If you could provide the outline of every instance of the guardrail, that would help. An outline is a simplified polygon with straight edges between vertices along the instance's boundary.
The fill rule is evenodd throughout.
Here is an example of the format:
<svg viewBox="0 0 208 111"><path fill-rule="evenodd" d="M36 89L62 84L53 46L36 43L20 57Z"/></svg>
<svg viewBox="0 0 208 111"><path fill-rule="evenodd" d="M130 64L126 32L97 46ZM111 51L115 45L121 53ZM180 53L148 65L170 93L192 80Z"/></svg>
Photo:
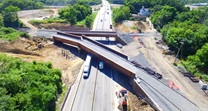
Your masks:
<svg viewBox="0 0 208 111"><path fill-rule="evenodd" d="M72 37L70 38L81 39L81 36L76 35L72 34L70 34L62 32L57 32L57 34L68 36Z"/></svg>
<svg viewBox="0 0 208 111"><path fill-rule="evenodd" d="M117 34L117 32L115 31L98 31L84 30L74 30L66 29L62 29L64 30L59 30L61 31L68 32L66 33L75 32L83 32L96 33L113 33Z"/></svg>
<svg viewBox="0 0 208 111"><path fill-rule="evenodd" d="M63 109L67 99L72 86L73 86L74 82L67 90L66 94L64 98L64 100L61 107L60 111L63 111Z"/></svg>

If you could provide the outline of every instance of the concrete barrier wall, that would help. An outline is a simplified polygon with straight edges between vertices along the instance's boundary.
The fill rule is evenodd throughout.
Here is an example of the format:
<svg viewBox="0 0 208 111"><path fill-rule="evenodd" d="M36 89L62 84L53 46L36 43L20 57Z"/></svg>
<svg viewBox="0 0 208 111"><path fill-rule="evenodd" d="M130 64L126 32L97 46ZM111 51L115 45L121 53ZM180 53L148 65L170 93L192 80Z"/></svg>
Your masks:
<svg viewBox="0 0 208 111"><path fill-rule="evenodd" d="M57 32L57 34L68 36L72 37L70 38L81 39L81 36L70 34L62 32Z"/></svg>
<svg viewBox="0 0 208 111"><path fill-rule="evenodd" d="M149 95L146 95L148 94L144 92L144 91L137 82L133 79L132 80L132 86L137 96L141 97L143 99L149 103L155 110L160 111L161 111L161 109L157 104L157 103L152 100L154 99L151 99Z"/></svg>
<svg viewBox="0 0 208 111"><path fill-rule="evenodd" d="M80 47L80 44L76 42L68 40L63 39L55 36L53 36L54 43L55 42L68 43L69 44Z"/></svg>
<svg viewBox="0 0 208 111"><path fill-rule="evenodd" d="M89 37L87 37L83 35L83 38L93 43L94 43L99 46L103 47L103 48L108 50L120 56L125 59L128 59L128 56L122 53L112 49L106 46L101 43L88 38Z"/></svg>

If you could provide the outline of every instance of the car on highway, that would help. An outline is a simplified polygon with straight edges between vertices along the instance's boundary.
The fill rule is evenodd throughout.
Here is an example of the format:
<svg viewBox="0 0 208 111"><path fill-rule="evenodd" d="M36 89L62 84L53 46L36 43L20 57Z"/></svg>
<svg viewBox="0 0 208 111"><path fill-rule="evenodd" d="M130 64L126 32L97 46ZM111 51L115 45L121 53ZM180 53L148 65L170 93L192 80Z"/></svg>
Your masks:
<svg viewBox="0 0 208 111"><path fill-rule="evenodd" d="M84 67L83 77L85 78L89 77L88 76L89 67Z"/></svg>
<svg viewBox="0 0 208 111"><path fill-rule="evenodd" d="M104 67L104 62L100 61L99 64L99 69L103 69Z"/></svg>
<svg viewBox="0 0 208 111"><path fill-rule="evenodd" d="M134 78L137 84L141 83L141 82L140 78L136 75L135 74L135 78Z"/></svg>
<svg viewBox="0 0 208 111"><path fill-rule="evenodd" d="M120 43L116 44L118 46L116 47L122 48L123 47L122 44L118 44Z"/></svg>

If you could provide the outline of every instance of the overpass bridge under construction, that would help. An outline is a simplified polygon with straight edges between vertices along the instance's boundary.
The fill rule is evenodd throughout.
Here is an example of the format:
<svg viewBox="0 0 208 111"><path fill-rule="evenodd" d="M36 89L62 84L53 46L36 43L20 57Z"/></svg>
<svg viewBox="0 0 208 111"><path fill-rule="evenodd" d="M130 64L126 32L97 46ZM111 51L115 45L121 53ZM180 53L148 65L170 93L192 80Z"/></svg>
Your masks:
<svg viewBox="0 0 208 111"><path fill-rule="evenodd" d="M78 36L61 32L58 32L57 34L53 36L54 43L65 43L69 44L74 45L82 49L96 57L102 60L106 63L110 65L129 77L133 79L136 75L141 79L141 83L133 83L133 87L136 91L136 93L148 101L154 107L159 110L164 111L199 111L198 106L197 106L183 95L180 93L170 88L165 84L147 74L143 71L137 68L131 64L128 60L128 56L109 48L98 42L90 39L86 36Z"/></svg>
<svg viewBox="0 0 208 111"><path fill-rule="evenodd" d="M119 37L119 33L118 35L117 32L113 31L97 31L83 30L60 30L68 34L71 34L79 36L84 36L82 35L89 37L98 38L102 37L107 38L115 38L115 42L116 40L117 42L123 44L121 45L125 45L127 44L124 40Z"/></svg>

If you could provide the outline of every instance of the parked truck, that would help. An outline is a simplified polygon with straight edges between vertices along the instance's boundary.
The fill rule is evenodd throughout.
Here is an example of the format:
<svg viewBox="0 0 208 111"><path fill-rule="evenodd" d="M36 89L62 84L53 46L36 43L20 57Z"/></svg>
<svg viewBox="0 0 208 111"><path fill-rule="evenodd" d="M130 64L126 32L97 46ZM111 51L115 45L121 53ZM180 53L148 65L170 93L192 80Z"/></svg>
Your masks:
<svg viewBox="0 0 208 111"><path fill-rule="evenodd" d="M90 68L91 59L91 55L87 55L85 62L84 61L84 66L83 77L86 78L88 77Z"/></svg>

